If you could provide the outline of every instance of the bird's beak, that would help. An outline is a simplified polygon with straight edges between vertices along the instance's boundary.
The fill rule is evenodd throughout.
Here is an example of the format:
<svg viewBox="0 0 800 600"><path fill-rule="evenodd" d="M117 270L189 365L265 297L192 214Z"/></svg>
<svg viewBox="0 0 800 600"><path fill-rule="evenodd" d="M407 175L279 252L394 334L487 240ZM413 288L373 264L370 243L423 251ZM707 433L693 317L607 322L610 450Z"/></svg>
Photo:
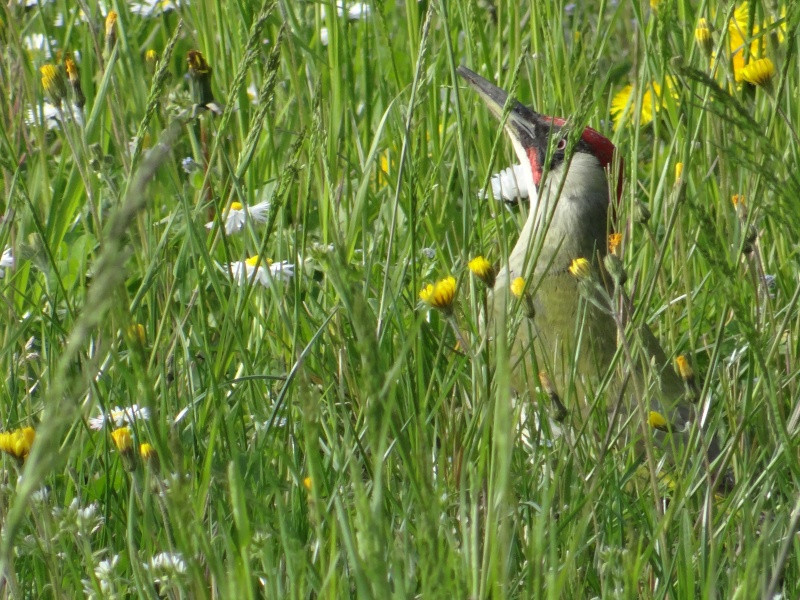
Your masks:
<svg viewBox="0 0 800 600"><path fill-rule="evenodd" d="M545 132L549 132L552 119L545 118L512 98L505 126L505 130L511 139L518 157L523 164L527 163L531 165L534 183L538 186L541 176L541 158L536 148L547 148L547 141ZM508 93L464 66L458 66L457 71L478 93L489 109L498 119L502 120L504 109L509 97ZM537 133L537 123L540 126ZM545 129L540 128L545 125Z"/></svg>
<svg viewBox="0 0 800 600"><path fill-rule="evenodd" d="M548 124L553 120L544 117L512 98L506 124L510 135L514 138L524 141L526 136L531 138L531 143L535 138L535 131L534 127L537 123ZM496 118L502 119L504 108L509 96L507 92L464 66L458 66L457 71L478 93L487 106Z"/></svg>

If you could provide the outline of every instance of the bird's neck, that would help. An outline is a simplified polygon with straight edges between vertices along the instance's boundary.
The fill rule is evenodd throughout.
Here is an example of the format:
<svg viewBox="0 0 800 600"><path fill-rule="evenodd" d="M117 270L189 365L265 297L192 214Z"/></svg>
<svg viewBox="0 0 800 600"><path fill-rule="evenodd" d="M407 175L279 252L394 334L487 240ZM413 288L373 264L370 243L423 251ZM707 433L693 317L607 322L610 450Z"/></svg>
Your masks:
<svg viewBox="0 0 800 600"><path fill-rule="evenodd" d="M519 239L509 258L509 269L517 277L531 271L525 267L541 246L534 271L540 273L547 271L559 272L566 269L572 260L581 257L591 260L599 254L604 256L607 245L607 215L609 200L607 179L596 158L590 154L580 153L574 156L562 188L563 166L550 172L546 179L539 187L538 199L532 194L531 209Z"/></svg>

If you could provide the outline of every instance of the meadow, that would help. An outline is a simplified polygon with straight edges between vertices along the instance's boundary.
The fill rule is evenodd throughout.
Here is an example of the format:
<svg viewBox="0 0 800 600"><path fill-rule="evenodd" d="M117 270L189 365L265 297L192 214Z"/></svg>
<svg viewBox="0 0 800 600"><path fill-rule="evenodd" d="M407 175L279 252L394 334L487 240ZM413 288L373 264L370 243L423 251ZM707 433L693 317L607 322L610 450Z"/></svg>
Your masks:
<svg viewBox="0 0 800 600"><path fill-rule="evenodd" d="M2 187L0 310L0 598L800 598L800 250L799 5L793 2L486 0L331 2L173 0L109 1L11 0L0 7L0 179ZM658 477L644 475L633 445L605 450L604 410L572 437L556 437L531 425L549 418L547 397L515 399L508 384L512 368L505 339L486 339L481 322L487 287L467 266L477 255L502 266L528 211L494 197L491 177L517 162L510 145L485 106L455 73L459 64L469 67L545 114L569 117L571 126L591 126L611 138L623 159L624 188L610 228L622 234L617 251L628 275L632 327L648 323L670 356L693 370L700 421L723 447L718 467L736 482L721 492L690 456L660 461ZM424 287L451 276L456 284L451 313L431 306Z"/></svg>

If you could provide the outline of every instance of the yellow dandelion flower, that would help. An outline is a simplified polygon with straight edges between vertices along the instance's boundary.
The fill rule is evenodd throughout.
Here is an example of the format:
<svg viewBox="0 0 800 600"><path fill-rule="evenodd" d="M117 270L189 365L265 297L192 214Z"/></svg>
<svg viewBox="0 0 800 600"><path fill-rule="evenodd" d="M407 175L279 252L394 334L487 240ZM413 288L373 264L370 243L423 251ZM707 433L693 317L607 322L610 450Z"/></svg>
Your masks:
<svg viewBox="0 0 800 600"><path fill-rule="evenodd" d="M610 112L614 125L614 129L617 130L623 121L631 122L635 115L636 99L634 95L634 86L630 84L623 88L613 97ZM655 114L661 107L661 86L653 81L644 93L642 100L639 124L643 126L649 124L653 119Z"/></svg>
<svg viewBox="0 0 800 600"><path fill-rule="evenodd" d="M28 456L35 438L35 430L31 427L25 427L0 434L0 451L9 454L19 461L24 461Z"/></svg>
<svg viewBox="0 0 800 600"><path fill-rule="evenodd" d="M694 33L695 39L697 43L706 53L710 54L713 47L713 38L710 26L705 18L701 18L698 22Z"/></svg>
<svg viewBox="0 0 800 600"><path fill-rule="evenodd" d="M735 71L735 77L736 81L743 81L761 87L766 86L774 76L775 72L775 68L773 62L768 58L764 58L755 60Z"/></svg>
<svg viewBox="0 0 800 600"><path fill-rule="evenodd" d="M309 491L311 491L312 487L312 481L311 477L305 477L303 480L303 484L305 488Z"/></svg>
<svg viewBox="0 0 800 600"><path fill-rule="evenodd" d="M59 106L66 97L68 92L67 82L63 72L59 67L51 64L46 64L39 68L42 76L41 81L44 91L50 98L54 105Z"/></svg>
<svg viewBox="0 0 800 600"><path fill-rule="evenodd" d="M734 206L737 207L741 205L743 206L745 203L745 195L736 194L731 197L731 201Z"/></svg>
<svg viewBox="0 0 800 600"><path fill-rule="evenodd" d="M690 399L694 402L699 398L700 390L696 382L694 373L687 359L684 355L680 355L675 360L675 364L676 370L684 383L686 391Z"/></svg>
<svg viewBox="0 0 800 600"><path fill-rule="evenodd" d="M145 53L145 61L148 66L153 68L157 62L159 58L158 53L152 49L148 49Z"/></svg>
<svg viewBox="0 0 800 600"><path fill-rule="evenodd" d="M684 381L688 381L694 377L693 371L687 359L684 355L679 355L675 360L676 367L679 375Z"/></svg>
<svg viewBox="0 0 800 600"><path fill-rule="evenodd" d="M749 19L749 2L745 1L738 6L734 12L733 19L730 25L733 27L737 27L743 31L748 27Z"/></svg>
<svg viewBox="0 0 800 600"><path fill-rule="evenodd" d="M211 86L211 76L212 70L208 63L200 51L190 50L187 54L188 73L190 77L190 85L193 98L196 104L216 112L220 110L219 106L216 104Z"/></svg>
<svg viewBox="0 0 800 600"><path fill-rule="evenodd" d="M421 290L419 296L422 301L434 308L440 309L445 312L450 312L457 293L456 281L454 277L450 276L433 284L429 284Z"/></svg>
<svg viewBox="0 0 800 600"><path fill-rule="evenodd" d="M70 83L74 84L75 82L79 82L79 73L76 65L74 61L70 58L66 58L64 62L66 72Z"/></svg>
<svg viewBox="0 0 800 600"><path fill-rule="evenodd" d="M659 413L655 411L650 411L648 418L648 424L653 428L662 431L669 431L669 426L668 422L664 416Z"/></svg>
<svg viewBox="0 0 800 600"><path fill-rule="evenodd" d="M609 253L617 255L617 251L621 244L623 237L621 233L613 233L608 236L608 249Z"/></svg>
<svg viewBox="0 0 800 600"><path fill-rule="evenodd" d="M592 274L592 269L588 260L584 258L578 258L573 260L568 269L571 274L580 280L587 280L591 278Z"/></svg>
<svg viewBox="0 0 800 600"><path fill-rule="evenodd" d="M525 288L525 280L521 277L516 277L510 284L510 290L515 297L521 298L524 292Z"/></svg>
<svg viewBox="0 0 800 600"><path fill-rule="evenodd" d="M111 436L114 443L118 450L122 453L126 453L130 452L133 446L133 442L130 427L121 427L111 432Z"/></svg>
<svg viewBox="0 0 800 600"><path fill-rule="evenodd" d="M494 287L496 275L495 271L491 264L482 256L477 256L468 262L468 267L472 273L483 281L489 288Z"/></svg>
<svg viewBox="0 0 800 600"><path fill-rule="evenodd" d="M111 10L108 14L105 20L105 32L106 38L113 35L115 27L118 17L118 12Z"/></svg>
<svg viewBox="0 0 800 600"><path fill-rule="evenodd" d="M150 444L145 442L139 445L139 452L142 459L147 460L158 457L155 448Z"/></svg>
<svg viewBox="0 0 800 600"><path fill-rule="evenodd" d="M129 339L137 342L144 347L146 340L146 334L145 329L143 325L139 323L130 326L127 331Z"/></svg>
<svg viewBox="0 0 800 600"><path fill-rule="evenodd" d="M190 50L187 54L187 61L189 73L192 77L209 74L211 70L206 60L200 51Z"/></svg>
<svg viewBox="0 0 800 600"><path fill-rule="evenodd" d="M681 179L684 168L684 164L682 162L678 162L675 166L675 178L676 182L681 180L679 179Z"/></svg>

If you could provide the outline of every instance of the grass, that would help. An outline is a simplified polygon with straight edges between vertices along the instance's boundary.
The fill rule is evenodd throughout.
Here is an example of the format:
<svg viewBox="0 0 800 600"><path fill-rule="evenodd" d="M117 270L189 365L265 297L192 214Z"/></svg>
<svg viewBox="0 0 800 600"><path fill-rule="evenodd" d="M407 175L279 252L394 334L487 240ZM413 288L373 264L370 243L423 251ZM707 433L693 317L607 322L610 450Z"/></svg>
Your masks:
<svg viewBox="0 0 800 600"><path fill-rule="evenodd" d="M0 165L5 205L0 240L16 257L1 283L2 430L33 426L37 436L24 463L5 453L0 493L2 597L97 597L484 598L741 598L800 595L798 388L800 177L797 36L800 10L752 2L749 11L727 2L581 3L569 10L564 2L374 2L367 17L350 20L328 5L295 2L192 2L148 17L117 1L116 43L108 46L99 9L60 1L0 8L3 82ZM455 316L468 344L479 349L483 287L465 268L475 254L502 264L521 224L521 215L477 194L492 173L512 164L512 150L483 106L454 75L459 63L484 74L544 113L570 116L611 136L625 158L625 186L616 218L638 322L648 322L671 356L687 355L698 376L706 427L718 436L737 485L725 496L715 496L700 471L673 472L674 488L657 490L637 476L633 456L615 451L598 463L603 437L600 420L570 444L540 431L541 443L523 444L516 425L521 406L510 398L507 348L495 343L468 359L447 318L418 304L422 285L453 273L460 286ZM25 121L48 101L38 68L73 52L87 101L82 120ZM777 67L769 89L736 82L730 44L733 17L743 19L748 54L766 53ZM296 263L296 276L286 283L238 285L224 266L254 255ZM88 418L134 403L149 409L151 418L132 423L133 451L119 453L108 428L92 431ZM221 213L232 201L253 205L270 200L268 219L227 237L220 232ZM189 51L199 51L211 67L210 91L222 114L196 108L199 91L185 78ZM609 118L613 96L631 82L626 121L615 130ZM694 39L700 16L712 25L714 64ZM666 90L650 124L644 100L652 81ZM152 443L157 460L140 458L136 445ZM50 40L43 50L28 47L37 33ZM157 65L144 60L148 49L159 53Z"/></svg>

